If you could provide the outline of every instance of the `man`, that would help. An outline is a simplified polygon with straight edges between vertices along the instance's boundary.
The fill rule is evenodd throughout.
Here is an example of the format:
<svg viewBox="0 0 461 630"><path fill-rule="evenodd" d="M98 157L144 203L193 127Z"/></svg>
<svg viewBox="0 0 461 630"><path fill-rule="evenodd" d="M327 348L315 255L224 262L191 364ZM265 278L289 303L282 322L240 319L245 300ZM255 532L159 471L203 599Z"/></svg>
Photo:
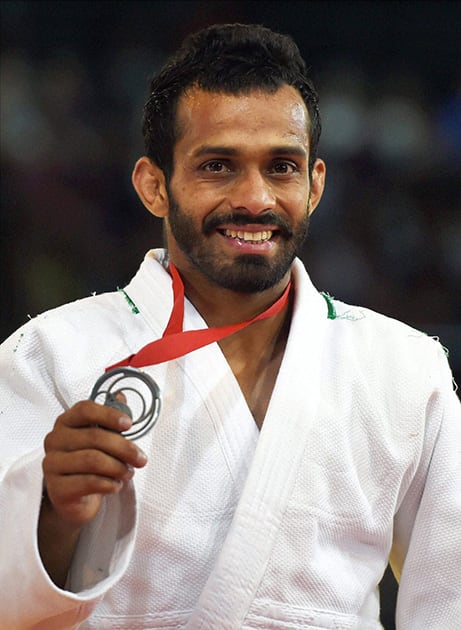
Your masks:
<svg viewBox="0 0 461 630"><path fill-rule="evenodd" d="M440 345L407 326L364 309L344 305L316 291L296 255L324 189L325 165L316 155L320 126L316 94L292 39L258 26L221 24L192 35L153 81L144 119L146 154L134 165L133 184L146 209L164 220L167 249L149 252L133 281L122 292L91 297L46 313L26 325L2 345L2 363L1 606L4 628L224 628L380 628L377 586L390 559L400 581L397 626L403 629L455 629L461 617L460 453L461 413L446 359ZM122 434L132 421L118 410L86 399L95 380L108 368L119 363L139 366L159 384L163 406L156 427L135 444ZM195 347L186 345L196 329L207 331Z"/></svg>

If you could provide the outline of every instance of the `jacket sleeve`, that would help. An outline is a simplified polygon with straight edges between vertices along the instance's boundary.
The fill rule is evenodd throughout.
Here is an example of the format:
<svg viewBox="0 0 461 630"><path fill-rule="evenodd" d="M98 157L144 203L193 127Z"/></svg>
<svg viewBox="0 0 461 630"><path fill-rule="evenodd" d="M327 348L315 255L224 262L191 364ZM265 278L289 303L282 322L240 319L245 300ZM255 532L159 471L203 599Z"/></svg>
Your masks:
<svg viewBox="0 0 461 630"><path fill-rule="evenodd" d="M461 406L452 384L452 376L445 357L440 348L438 357L432 361L432 375L428 378L434 385L427 400L425 424L425 440L418 467L412 483L396 515L391 565L399 582L396 616L397 630L419 630L423 628L434 630L454 630L460 627L461 609Z"/></svg>
<svg viewBox="0 0 461 630"><path fill-rule="evenodd" d="M50 348L46 348L41 333L31 321L0 346L0 596L1 626L10 630L43 629L50 630L75 628L90 615L102 597L122 576L130 559L134 538L136 514L134 487L132 483L127 484L119 494L106 498L96 519L82 531L66 589L61 589L53 584L42 564L37 545L37 525L41 501L43 480L42 475L43 439L67 404L59 394L59 388L47 365Z"/></svg>

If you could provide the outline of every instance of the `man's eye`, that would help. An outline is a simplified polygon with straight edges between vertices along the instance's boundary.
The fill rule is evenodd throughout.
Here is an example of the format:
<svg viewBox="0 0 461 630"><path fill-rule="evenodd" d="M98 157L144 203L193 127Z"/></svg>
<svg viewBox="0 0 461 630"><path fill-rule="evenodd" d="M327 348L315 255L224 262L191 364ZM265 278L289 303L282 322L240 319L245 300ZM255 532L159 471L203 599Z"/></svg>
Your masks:
<svg viewBox="0 0 461 630"><path fill-rule="evenodd" d="M213 160L215 161L210 161L203 165L202 167L204 171L215 173L228 172L229 170L228 166L224 162L217 160Z"/></svg>
<svg viewBox="0 0 461 630"><path fill-rule="evenodd" d="M272 170L277 174L291 174L297 172L298 168L297 168L296 164L295 164L291 162L287 162L283 161L284 162L278 162L274 164L273 163Z"/></svg>

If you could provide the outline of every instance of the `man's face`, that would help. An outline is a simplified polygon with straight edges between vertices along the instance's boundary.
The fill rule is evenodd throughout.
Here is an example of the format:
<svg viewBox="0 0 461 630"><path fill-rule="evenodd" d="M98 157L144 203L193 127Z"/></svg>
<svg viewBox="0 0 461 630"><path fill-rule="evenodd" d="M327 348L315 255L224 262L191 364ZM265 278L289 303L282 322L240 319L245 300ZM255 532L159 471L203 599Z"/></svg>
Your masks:
<svg viewBox="0 0 461 630"><path fill-rule="evenodd" d="M306 236L309 219L310 182L308 173L309 143L307 110L298 92L290 86L284 86L274 93L256 91L239 96L192 89L179 100L177 115L179 137L174 149L174 169L168 190L169 208L166 226L170 257L181 270L190 269L213 284L238 292L246 293L260 291L276 286L286 277L296 253Z"/></svg>

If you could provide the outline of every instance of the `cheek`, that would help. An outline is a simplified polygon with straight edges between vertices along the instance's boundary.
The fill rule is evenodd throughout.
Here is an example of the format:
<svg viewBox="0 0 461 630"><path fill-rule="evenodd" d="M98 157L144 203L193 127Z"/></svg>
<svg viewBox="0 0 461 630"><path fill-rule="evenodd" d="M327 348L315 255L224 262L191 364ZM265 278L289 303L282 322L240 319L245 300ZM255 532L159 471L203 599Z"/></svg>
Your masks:
<svg viewBox="0 0 461 630"><path fill-rule="evenodd" d="M221 212L227 209L226 196L222 194L217 194L217 190L211 190L207 187L197 186L195 190L187 197L184 198L184 206L190 216L196 221L203 221L207 216L216 211Z"/></svg>
<svg viewBox="0 0 461 630"><path fill-rule="evenodd" d="M172 182L171 190L178 205L185 213L197 215L205 213L213 207L219 199L219 195L215 189L217 187L211 187L205 182L196 181L191 183L183 182Z"/></svg>
<svg viewBox="0 0 461 630"><path fill-rule="evenodd" d="M292 216L301 219L305 216L308 206L309 202L310 192L309 188L303 187L298 188L297 190L291 191L291 194L286 198L284 203L285 207L290 213Z"/></svg>

